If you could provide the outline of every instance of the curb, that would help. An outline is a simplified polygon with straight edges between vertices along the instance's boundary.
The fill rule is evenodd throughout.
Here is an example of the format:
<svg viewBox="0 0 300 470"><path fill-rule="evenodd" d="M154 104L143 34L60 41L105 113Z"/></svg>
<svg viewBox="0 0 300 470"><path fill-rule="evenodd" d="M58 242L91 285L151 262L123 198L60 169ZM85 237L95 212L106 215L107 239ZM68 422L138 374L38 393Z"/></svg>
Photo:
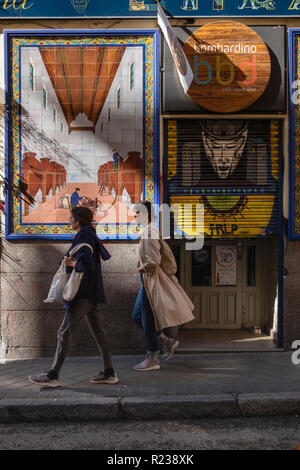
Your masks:
<svg viewBox="0 0 300 470"><path fill-rule="evenodd" d="M241 416L264 416L296 414L300 413L300 392L282 392L280 393L263 393L241 394L238 398L238 404Z"/></svg>
<svg viewBox="0 0 300 470"><path fill-rule="evenodd" d="M98 421L124 420L171 419L219 418L234 417L246 417L300 414L300 393L286 392L284 393L258 393L233 395L229 394L203 395L192 396L174 395L116 398L118 397L85 398L29 399L0 399L0 423L19 422Z"/></svg>
<svg viewBox="0 0 300 470"><path fill-rule="evenodd" d="M123 399L121 411L123 418L128 419L180 419L189 418L212 417L229 417L235 415L235 400L230 394L221 394L217 395L179 396L174 395L155 397L131 397Z"/></svg>
<svg viewBox="0 0 300 470"><path fill-rule="evenodd" d="M118 419L118 398L102 397L98 399L91 398L87 399L82 398L72 399L6 399L0 400L0 423L17 422L25 422L82 421L114 420Z"/></svg>

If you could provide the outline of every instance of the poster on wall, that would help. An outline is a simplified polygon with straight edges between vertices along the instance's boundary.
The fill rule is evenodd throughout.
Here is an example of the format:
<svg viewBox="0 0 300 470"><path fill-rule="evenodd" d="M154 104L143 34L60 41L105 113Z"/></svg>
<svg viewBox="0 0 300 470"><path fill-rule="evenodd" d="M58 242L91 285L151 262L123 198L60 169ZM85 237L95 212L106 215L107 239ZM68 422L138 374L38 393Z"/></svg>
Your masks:
<svg viewBox="0 0 300 470"><path fill-rule="evenodd" d="M197 211L196 206L202 203L204 210L204 228L205 236L216 238L248 237L269 235L278 233L280 218L280 178L281 140L281 126L278 120L240 119L227 120L223 119L171 119L166 122L166 157L167 161L165 177L165 201L174 206L178 205L183 209L175 213L175 231L180 234L191 236L195 231L197 224L196 217ZM193 214L187 221L185 214Z"/></svg>
<svg viewBox="0 0 300 470"><path fill-rule="evenodd" d="M237 248L234 246L227 246L229 245L222 246L216 245L216 286L235 286L237 283L236 273L237 261Z"/></svg>
<svg viewBox="0 0 300 470"><path fill-rule="evenodd" d="M103 31L90 33L68 32L67 36L51 31L51 35L27 32L16 37L8 33L6 37L8 105L7 124L7 163L9 185L6 204L6 233L8 238L27 237L67 238L73 236L69 221L71 208L82 206L93 210L95 226L100 238L138 238L140 228L135 223L133 205L143 198L155 202L158 197L156 180L157 164L156 106L158 106L155 74L157 57L157 35L156 31L122 33Z"/></svg>

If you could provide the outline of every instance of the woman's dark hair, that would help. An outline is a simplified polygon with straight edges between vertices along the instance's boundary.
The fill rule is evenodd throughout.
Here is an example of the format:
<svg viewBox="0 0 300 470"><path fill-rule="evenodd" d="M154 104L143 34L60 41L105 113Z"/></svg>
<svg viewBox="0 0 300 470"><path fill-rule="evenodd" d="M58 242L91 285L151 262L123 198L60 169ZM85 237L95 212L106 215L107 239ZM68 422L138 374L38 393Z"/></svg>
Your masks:
<svg viewBox="0 0 300 470"><path fill-rule="evenodd" d="M74 218L82 227L87 225L91 227L93 220L93 213L89 208L85 207L76 207L71 210L71 212Z"/></svg>
<svg viewBox="0 0 300 470"><path fill-rule="evenodd" d="M147 201L139 201L135 206L135 210L141 212L145 213L145 209L147 211L148 217L148 221L151 222L153 218L153 208L151 202Z"/></svg>

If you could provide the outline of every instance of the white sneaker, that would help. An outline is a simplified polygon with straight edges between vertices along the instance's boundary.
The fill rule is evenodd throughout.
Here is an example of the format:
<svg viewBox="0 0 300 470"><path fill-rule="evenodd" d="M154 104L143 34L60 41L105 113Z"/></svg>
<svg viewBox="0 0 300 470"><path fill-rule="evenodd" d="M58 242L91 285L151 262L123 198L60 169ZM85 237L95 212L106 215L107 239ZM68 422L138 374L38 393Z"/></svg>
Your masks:
<svg viewBox="0 0 300 470"><path fill-rule="evenodd" d="M144 360L140 363L135 366L134 365L134 370L138 371L142 371L159 370L160 368L160 363L156 353L152 353L148 352Z"/></svg>

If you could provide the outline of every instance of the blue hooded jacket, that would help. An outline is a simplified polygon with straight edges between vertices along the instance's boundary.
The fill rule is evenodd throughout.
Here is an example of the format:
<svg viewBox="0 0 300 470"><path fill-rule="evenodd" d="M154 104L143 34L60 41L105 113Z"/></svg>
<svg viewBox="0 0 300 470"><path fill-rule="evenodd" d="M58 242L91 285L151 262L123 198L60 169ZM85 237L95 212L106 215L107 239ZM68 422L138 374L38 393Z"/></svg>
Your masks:
<svg viewBox="0 0 300 470"><path fill-rule="evenodd" d="M87 298L96 304L101 303L105 303L105 298L102 275L101 268L101 259L106 260L111 259L110 255L103 245L101 241L98 237L93 226L84 226L76 235L71 246L66 255L68 257L71 249L79 244L86 243L90 244L93 248L93 254L88 247L82 247L72 256L77 260L75 268L67 268L69 273L74 269L78 272L83 272L84 274L79 290L74 299L70 302L65 302L65 308L70 309L80 298Z"/></svg>

